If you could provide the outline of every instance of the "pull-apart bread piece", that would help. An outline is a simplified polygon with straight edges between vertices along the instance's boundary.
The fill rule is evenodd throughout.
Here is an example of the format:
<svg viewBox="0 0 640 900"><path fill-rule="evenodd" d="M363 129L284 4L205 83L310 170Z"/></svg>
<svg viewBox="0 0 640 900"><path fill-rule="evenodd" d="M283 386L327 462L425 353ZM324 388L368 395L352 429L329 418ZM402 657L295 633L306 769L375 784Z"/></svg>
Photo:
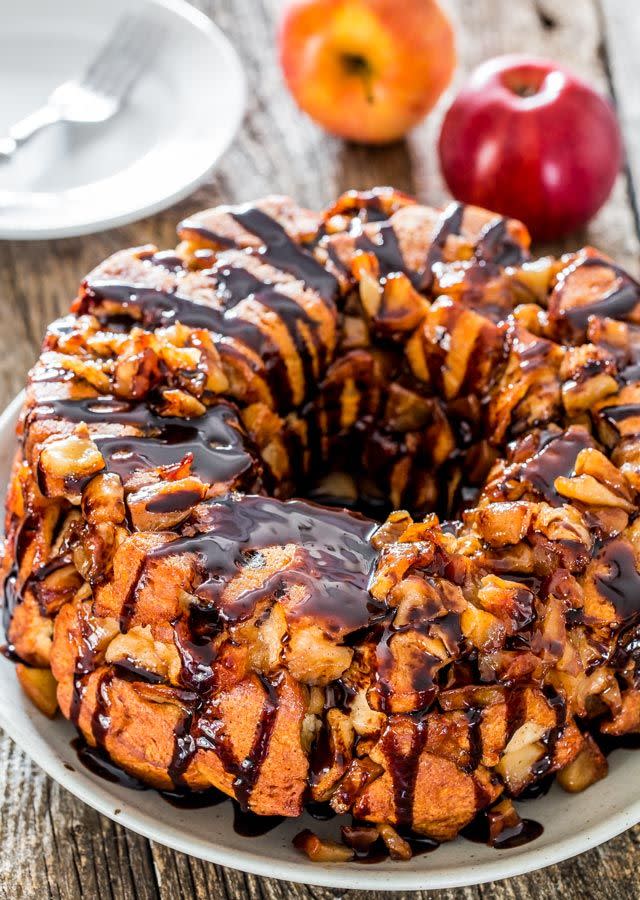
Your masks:
<svg viewBox="0 0 640 900"><path fill-rule="evenodd" d="M149 786L185 792L217 788L257 815L297 816L313 800L361 822L344 833L347 844L382 839L394 856L408 856L405 829L437 841L450 839L486 809L493 839L519 826L512 801L553 775L570 791L582 790L608 771L598 740L640 730L638 631L640 627L640 285L592 247L562 258L532 260L525 226L477 208L455 204L437 211L387 187L365 193L349 192L321 214L302 209L286 196L205 211L181 223L175 251L149 245L116 253L86 277L68 315L51 325L29 379L7 504L4 564L7 647L26 692L51 716L59 707L91 745ZM308 833L299 843L315 858L348 858L352 846L332 849Z"/></svg>

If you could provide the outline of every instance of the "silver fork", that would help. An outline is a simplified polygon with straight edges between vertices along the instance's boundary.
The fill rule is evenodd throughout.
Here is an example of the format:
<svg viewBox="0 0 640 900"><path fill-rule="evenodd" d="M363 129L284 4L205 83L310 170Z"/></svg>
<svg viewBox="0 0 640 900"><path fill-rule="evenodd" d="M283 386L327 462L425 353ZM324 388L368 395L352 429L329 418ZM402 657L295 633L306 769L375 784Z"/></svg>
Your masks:
<svg viewBox="0 0 640 900"><path fill-rule="evenodd" d="M164 28L156 21L144 16L127 13L117 23L113 33L81 77L61 83L50 95L44 106L22 119L11 127L7 137L0 138L0 160L9 160L20 146L27 142L32 136L51 125L59 123L101 123L110 119L120 110L128 94L157 50L164 35Z"/></svg>

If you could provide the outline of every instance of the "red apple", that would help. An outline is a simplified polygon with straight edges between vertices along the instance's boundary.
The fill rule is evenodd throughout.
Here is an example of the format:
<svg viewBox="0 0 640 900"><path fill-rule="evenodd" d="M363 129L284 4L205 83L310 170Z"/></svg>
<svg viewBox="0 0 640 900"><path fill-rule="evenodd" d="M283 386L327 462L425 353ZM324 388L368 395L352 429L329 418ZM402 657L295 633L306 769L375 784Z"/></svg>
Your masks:
<svg viewBox="0 0 640 900"><path fill-rule="evenodd" d="M565 67L548 60L513 54L490 60L476 69L447 112L440 135L439 150L442 172L454 197L522 220L536 238L556 238L587 222L601 207L609 195L622 162L622 144L619 126L611 105L582 79Z"/></svg>
<svg viewBox="0 0 640 900"><path fill-rule="evenodd" d="M435 0L296 0L285 7L278 38L281 64L288 85L299 106L330 132L356 142L378 144L399 139L430 110L450 81L455 65L454 35L450 22Z"/></svg>

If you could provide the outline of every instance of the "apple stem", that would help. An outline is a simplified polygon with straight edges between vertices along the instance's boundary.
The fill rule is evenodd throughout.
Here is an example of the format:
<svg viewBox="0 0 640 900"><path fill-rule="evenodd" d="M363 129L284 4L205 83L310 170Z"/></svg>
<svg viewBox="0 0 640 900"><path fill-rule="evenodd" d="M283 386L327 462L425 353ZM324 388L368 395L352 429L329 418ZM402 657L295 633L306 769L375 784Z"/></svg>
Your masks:
<svg viewBox="0 0 640 900"><path fill-rule="evenodd" d="M364 56L354 53L342 53L342 63L349 74L361 79L365 90L365 95L368 103L373 103L372 78L372 70L370 64Z"/></svg>
<svg viewBox="0 0 640 900"><path fill-rule="evenodd" d="M545 73L535 70L533 70L529 67L523 66L513 70L502 74L501 80L504 86L515 95L524 99L532 97L538 94L543 87L545 77Z"/></svg>
<svg viewBox="0 0 640 900"><path fill-rule="evenodd" d="M538 89L530 85L521 84L517 85L511 85L510 88L512 92L523 98L526 98L534 96L538 93Z"/></svg>

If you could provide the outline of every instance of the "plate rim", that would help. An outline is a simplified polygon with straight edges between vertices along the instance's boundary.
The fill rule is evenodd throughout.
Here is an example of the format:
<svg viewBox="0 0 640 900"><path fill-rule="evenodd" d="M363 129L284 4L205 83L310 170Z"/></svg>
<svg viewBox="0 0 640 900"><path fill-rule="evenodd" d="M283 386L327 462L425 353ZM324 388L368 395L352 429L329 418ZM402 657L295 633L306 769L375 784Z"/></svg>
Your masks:
<svg viewBox="0 0 640 900"><path fill-rule="evenodd" d="M543 869L579 855L617 836L640 821L640 797L622 810L609 816L598 824L586 826L548 848L536 849L533 842L528 849L510 856L497 856L495 861L481 861L434 871L402 871L402 863L396 863L398 871L392 873L393 885L389 884L389 870L376 877L376 872L354 865L350 872L347 865L339 869L306 861L279 861L265 852L239 851L222 847L214 841L193 846L188 838L182 838L177 827L155 823L151 815L141 810L123 808L118 797L110 793L107 782L100 784L81 770L68 771L62 759L42 734L38 733L38 740L47 748L48 756L37 758L37 748L30 747L21 727L22 717L10 718L0 703L0 726L37 766L61 786L90 807L130 830L166 847L203 860L256 875L310 885L347 890L352 889L385 891L430 890L466 887L518 876ZM15 434L15 427L26 395L23 389L8 405L0 416L0 442ZM41 718L44 724L49 721L33 706L25 717L31 728L33 718ZM1 659L0 666L14 668L8 660Z"/></svg>
<svg viewBox="0 0 640 900"><path fill-rule="evenodd" d="M237 51L229 38L213 20L185 0L145 0L149 6L161 7L182 18L216 44L216 50L224 54L230 77L237 84L238 102L230 118L227 136L209 163L180 187L168 194L164 194L156 200L136 209L92 221L77 222L66 226L38 228L4 227L0 224L0 240L29 241L78 237L97 233L122 226L160 212L186 198L205 182L237 136L247 109L248 99L248 85L247 74ZM83 191L83 186L57 192L32 192L34 197L61 196L71 192Z"/></svg>

